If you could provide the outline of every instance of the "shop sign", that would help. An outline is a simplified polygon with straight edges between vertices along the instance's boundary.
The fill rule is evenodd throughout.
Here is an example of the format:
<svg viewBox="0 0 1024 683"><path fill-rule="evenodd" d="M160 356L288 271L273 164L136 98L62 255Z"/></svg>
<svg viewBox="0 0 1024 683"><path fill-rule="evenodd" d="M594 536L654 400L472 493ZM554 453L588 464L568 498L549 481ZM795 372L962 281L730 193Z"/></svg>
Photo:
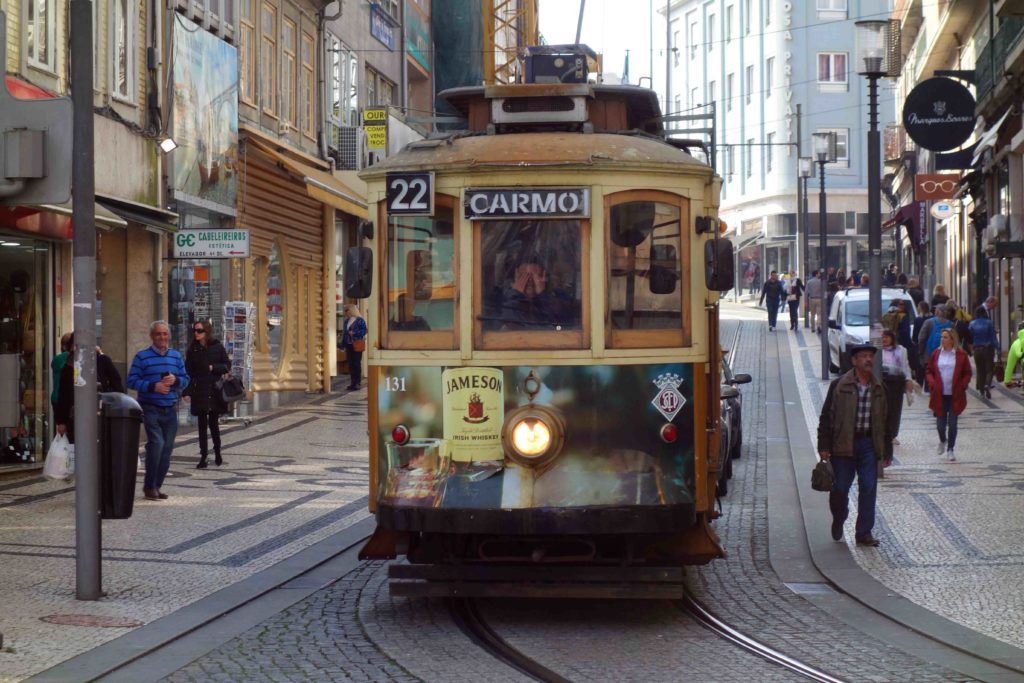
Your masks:
<svg viewBox="0 0 1024 683"><path fill-rule="evenodd" d="M387 125L388 117L387 108L382 107L378 108L369 108L363 110L363 126L367 136L367 148L381 150L386 149L387 143Z"/></svg>
<svg viewBox="0 0 1024 683"><path fill-rule="evenodd" d="M450 368L442 373L443 399L444 438L451 444L452 459L459 462L502 460L501 429L504 422L504 406L503 371L493 368Z"/></svg>
<svg viewBox="0 0 1024 683"><path fill-rule="evenodd" d="M967 88L959 82L946 77L934 77L921 82L907 95L902 114L903 125L911 139L923 148L934 151L949 151L957 148L969 138L975 128L975 100Z"/></svg>
<svg viewBox="0 0 1024 683"><path fill-rule="evenodd" d="M175 233L173 257L180 259L211 259L244 258L250 256L250 231L246 229L235 229L231 230L185 230Z"/></svg>
<svg viewBox="0 0 1024 683"><path fill-rule="evenodd" d="M370 20L370 32L373 37L386 46L389 50L394 51L396 46L395 29L391 19L375 4L371 5Z"/></svg>
<svg viewBox="0 0 1024 683"><path fill-rule="evenodd" d="M959 174L919 174L915 177L914 186L914 198L918 201L953 199L960 179Z"/></svg>
<svg viewBox="0 0 1024 683"><path fill-rule="evenodd" d="M937 202L932 205L930 212L933 218L940 220L947 219L955 214L955 210L951 203L945 202Z"/></svg>
<svg viewBox="0 0 1024 683"><path fill-rule="evenodd" d="M407 0L405 7L405 36L406 50L409 55L428 75L431 71L430 58L430 35L429 20L415 1Z"/></svg>
<svg viewBox="0 0 1024 683"><path fill-rule="evenodd" d="M478 220L518 218L588 218L590 214L590 201L589 188L579 187L577 188L508 188L466 189L464 204L465 218Z"/></svg>

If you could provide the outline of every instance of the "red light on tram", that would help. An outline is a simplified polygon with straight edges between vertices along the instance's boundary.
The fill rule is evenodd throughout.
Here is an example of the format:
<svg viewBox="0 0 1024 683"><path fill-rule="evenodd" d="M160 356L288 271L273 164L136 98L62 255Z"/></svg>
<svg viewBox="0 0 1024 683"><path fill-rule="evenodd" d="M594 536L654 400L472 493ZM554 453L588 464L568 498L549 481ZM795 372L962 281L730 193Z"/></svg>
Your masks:
<svg viewBox="0 0 1024 683"><path fill-rule="evenodd" d="M678 438L678 428L673 424L669 423L661 427L660 436L663 441L667 443L674 443Z"/></svg>
<svg viewBox="0 0 1024 683"><path fill-rule="evenodd" d="M410 440L410 433L407 427L403 425L399 425L394 427L391 434L394 442L399 445L404 445Z"/></svg>

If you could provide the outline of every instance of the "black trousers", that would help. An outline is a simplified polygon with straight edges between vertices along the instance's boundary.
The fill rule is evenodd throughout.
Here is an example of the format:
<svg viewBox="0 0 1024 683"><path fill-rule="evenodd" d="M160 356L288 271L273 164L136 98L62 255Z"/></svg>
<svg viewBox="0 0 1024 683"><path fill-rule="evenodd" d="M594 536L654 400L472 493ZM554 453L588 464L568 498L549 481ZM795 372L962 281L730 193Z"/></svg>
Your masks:
<svg viewBox="0 0 1024 683"><path fill-rule="evenodd" d="M993 346L989 345L978 345L974 347L973 352L977 371L975 376L976 382L976 388L980 392L987 388L992 382L994 367L995 350Z"/></svg>
<svg viewBox="0 0 1024 683"><path fill-rule="evenodd" d="M352 344L345 344L346 359L349 365L350 381L350 386L358 387L361 382L361 358L363 352L354 350Z"/></svg>
<svg viewBox="0 0 1024 683"><path fill-rule="evenodd" d="M219 457L221 453L221 442L218 419L219 413L212 411L207 411L198 413L198 423L200 450L201 457L206 458L208 455L208 440L207 429L212 437L215 456Z"/></svg>
<svg viewBox="0 0 1024 683"><path fill-rule="evenodd" d="M889 433L892 438L896 438L899 434L904 398L906 377L884 374L883 379L883 386L885 391L887 408L886 420Z"/></svg>
<svg viewBox="0 0 1024 683"><path fill-rule="evenodd" d="M798 324L800 300L798 299L794 301L787 301L789 309L791 329L798 329Z"/></svg>

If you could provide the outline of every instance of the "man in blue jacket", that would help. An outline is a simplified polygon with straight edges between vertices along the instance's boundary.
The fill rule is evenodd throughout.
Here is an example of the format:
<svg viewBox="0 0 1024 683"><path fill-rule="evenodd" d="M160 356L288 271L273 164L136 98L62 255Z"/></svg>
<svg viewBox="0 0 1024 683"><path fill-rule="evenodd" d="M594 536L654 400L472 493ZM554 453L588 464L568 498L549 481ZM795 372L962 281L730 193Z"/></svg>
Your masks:
<svg viewBox="0 0 1024 683"><path fill-rule="evenodd" d="M180 393L188 384L189 380L182 357L176 350L169 348L170 332L168 324L163 320L154 322L149 326L152 345L138 352L134 357L128 376L128 387L137 391L139 403L143 409L144 424L147 436L146 451L146 468L143 492L146 499L161 500L169 498L160 489L168 471L178 425L177 404Z"/></svg>

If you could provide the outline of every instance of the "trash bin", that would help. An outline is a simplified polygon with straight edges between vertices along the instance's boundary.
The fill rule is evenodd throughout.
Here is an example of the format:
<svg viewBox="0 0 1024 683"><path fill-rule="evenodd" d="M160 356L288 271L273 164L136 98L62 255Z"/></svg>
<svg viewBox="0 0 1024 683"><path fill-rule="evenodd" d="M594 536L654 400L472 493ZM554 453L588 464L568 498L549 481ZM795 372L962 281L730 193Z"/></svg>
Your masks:
<svg viewBox="0 0 1024 683"><path fill-rule="evenodd" d="M130 396L117 392L104 392L99 394L101 405L99 431L101 498L101 518L106 519L126 519L132 516L138 465L138 453L140 437L140 426L143 421L143 413L140 405Z"/></svg>

